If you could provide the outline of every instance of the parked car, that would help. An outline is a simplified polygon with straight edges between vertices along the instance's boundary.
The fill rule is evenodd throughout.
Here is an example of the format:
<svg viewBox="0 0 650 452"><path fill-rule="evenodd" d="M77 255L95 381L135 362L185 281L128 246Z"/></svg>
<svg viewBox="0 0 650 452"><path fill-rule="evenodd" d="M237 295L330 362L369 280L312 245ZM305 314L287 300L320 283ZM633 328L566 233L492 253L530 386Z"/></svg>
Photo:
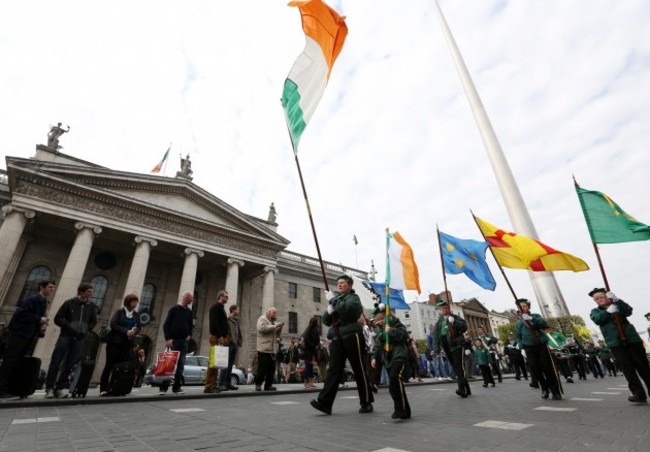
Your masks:
<svg viewBox="0 0 650 452"><path fill-rule="evenodd" d="M205 384L205 374L208 367L209 358L207 356L187 355L183 373L183 378L182 385L201 385ZM144 377L143 384L154 386L160 386L162 379L153 375L155 363L148 366ZM230 384L235 386L244 383L246 379L244 373L235 366L233 366Z"/></svg>

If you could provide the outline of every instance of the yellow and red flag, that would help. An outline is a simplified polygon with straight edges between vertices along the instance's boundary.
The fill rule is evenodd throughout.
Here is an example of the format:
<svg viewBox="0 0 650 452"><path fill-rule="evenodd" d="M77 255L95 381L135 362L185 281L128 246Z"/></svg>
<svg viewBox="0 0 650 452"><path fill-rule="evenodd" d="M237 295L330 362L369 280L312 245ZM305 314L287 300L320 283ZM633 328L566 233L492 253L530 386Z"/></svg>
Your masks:
<svg viewBox="0 0 650 452"><path fill-rule="evenodd" d="M476 218L477 223L485 238L494 254L496 261L503 267L536 271L547 271L570 270L575 272L589 270L588 265L582 260L570 254L556 250L536 240L500 229L493 225L477 217Z"/></svg>

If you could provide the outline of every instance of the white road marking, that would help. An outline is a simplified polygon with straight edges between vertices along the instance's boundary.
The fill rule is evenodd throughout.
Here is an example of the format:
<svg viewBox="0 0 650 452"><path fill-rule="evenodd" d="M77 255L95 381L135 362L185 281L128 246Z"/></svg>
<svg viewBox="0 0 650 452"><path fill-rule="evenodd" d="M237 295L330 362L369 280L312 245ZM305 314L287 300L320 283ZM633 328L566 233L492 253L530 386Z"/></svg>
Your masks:
<svg viewBox="0 0 650 452"><path fill-rule="evenodd" d="M493 428L509 430L522 430L529 427L535 425L533 424L514 423L499 421L494 421L491 420L480 423L473 425L475 426L489 428Z"/></svg>
<svg viewBox="0 0 650 452"><path fill-rule="evenodd" d="M541 411L545 411L564 412L570 412L575 411L578 409L576 408L561 407L557 407L539 406L541 407L534 408L534 410Z"/></svg>
<svg viewBox="0 0 650 452"><path fill-rule="evenodd" d="M345 399L358 399L358 395L356 396L347 396L341 398Z"/></svg>
<svg viewBox="0 0 650 452"><path fill-rule="evenodd" d="M621 388L617 387L615 388L607 388L605 389L610 390L621 391Z"/></svg>
<svg viewBox="0 0 650 452"><path fill-rule="evenodd" d="M19 419L15 419L12 421L12 425L37 423L52 422L60 421L60 417L44 417L40 418L35 418Z"/></svg>
<svg viewBox="0 0 650 452"><path fill-rule="evenodd" d="M605 399L599 398L581 398L575 397L568 400L575 401L589 401L600 402L604 400Z"/></svg>
<svg viewBox="0 0 650 452"><path fill-rule="evenodd" d="M381 448L383 449L378 449L370 452L410 452L410 451L398 449L390 448Z"/></svg>
<svg viewBox="0 0 650 452"><path fill-rule="evenodd" d="M299 402L289 401L280 401L276 402L270 402L270 404L279 405L290 405L299 404Z"/></svg>
<svg viewBox="0 0 650 452"><path fill-rule="evenodd" d="M601 395L619 395L622 393L618 392L592 392L592 394Z"/></svg>
<svg viewBox="0 0 650 452"><path fill-rule="evenodd" d="M428 390L433 391L444 391L447 389L437 388L428 388Z"/></svg>
<svg viewBox="0 0 650 452"><path fill-rule="evenodd" d="M177 409L170 409L171 412L181 413L196 412L201 412L205 411L204 409L196 408L179 408Z"/></svg>

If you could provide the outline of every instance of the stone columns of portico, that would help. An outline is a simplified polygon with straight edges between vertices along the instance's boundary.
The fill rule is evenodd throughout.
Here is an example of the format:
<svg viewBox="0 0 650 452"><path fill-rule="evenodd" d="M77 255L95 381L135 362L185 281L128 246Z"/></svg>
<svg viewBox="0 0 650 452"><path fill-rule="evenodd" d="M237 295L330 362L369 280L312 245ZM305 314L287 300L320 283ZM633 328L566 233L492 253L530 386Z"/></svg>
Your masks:
<svg viewBox="0 0 650 452"><path fill-rule="evenodd" d="M35 212L31 210L19 208L9 204L2 207L2 211L4 216L4 221L0 229L0 282L4 279L7 271L18 246L19 242L28 220L35 216Z"/></svg>
<svg viewBox="0 0 650 452"><path fill-rule="evenodd" d="M268 309L274 305L274 277L278 270L274 267L270 267L266 266L264 269L263 283L262 298L262 313L265 313Z"/></svg>
<svg viewBox="0 0 650 452"><path fill-rule="evenodd" d="M198 264L198 258L199 258L204 256L204 252L200 250L190 248L186 248L183 253L185 256L185 261L182 273L177 302L180 303L183 295L188 292L194 294L194 290L196 281L196 276Z"/></svg>
<svg viewBox="0 0 650 452"><path fill-rule="evenodd" d="M229 303L237 304L238 300L239 274L239 268L244 266L244 262L240 260L232 258L227 259L227 269L226 276L225 289L228 293L229 297Z"/></svg>
<svg viewBox="0 0 650 452"><path fill-rule="evenodd" d="M59 328L53 326L53 320L55 315L65 300L72 298L77 296L77 290L82 280L95 236L102 232L102 227L81 222L77 222L74 227L77 231L77 235L69 255L61 277L57 284L55 295L48 310L48 316L51 322L47 332L45 338L39 340L34 354L43 360L43 368L48 368L50 357L59 334Z"/></svg>
<svg viewBox="0 0 650 452"><path fill-rule="evenodd" d="M134 240L136 245L136 248L127 280L124 293L124 297L128 294L134 294L140 297L145 280L150 254L151 248L157 246L157 241L151 238L140 236L136 236Z"/></svg>

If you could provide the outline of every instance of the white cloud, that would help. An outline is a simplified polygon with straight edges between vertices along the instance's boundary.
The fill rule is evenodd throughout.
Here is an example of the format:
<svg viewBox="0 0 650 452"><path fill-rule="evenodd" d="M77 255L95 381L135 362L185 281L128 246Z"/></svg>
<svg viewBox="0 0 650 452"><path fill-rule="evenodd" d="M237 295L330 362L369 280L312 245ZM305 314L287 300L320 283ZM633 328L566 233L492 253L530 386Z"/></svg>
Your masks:
<svg viewBox="0 0 650 452"><path fill-rule="evenodd" d="M60 121L73 127L61 140L65 152L115 169L146 173L158 162L170 142L174 143L167 173L171 176L178 168L177 154L190 152L197 184L245 212L265 218L270 202L277 204L279 232L292 241L291 250L316 255L279 100L286 75L304 44L297 10L286 7L286 1L215 2L206 0L142 2L6 1L0 19L0 151L5 155L31 157L35 144L45 142L48 125ZM386 226L401 232L414 248L425 290L443 290L434 226L460 237L479 238L468 209L507 230L512 227L430 1L414 0L407 7L385 0L340 1L350 32L324 96L301 141L300 158L324 258L336 262L368 268L372 258L383 275ZM650 10L645 1L514 1L442 1L441 5L509 161L542 241L587 260L592 270L579 274L556 274L571 311L586 318L593 304L585 293L602 282L572 184L573 173L583 186L607 193L639 220L650 223L648 110L645 92L650 84ZM637 308L633 321L639 329L645 326L643 273L648 264L649 242L601 246L611 288ZM477 296L495 310L512 306L512 299L494 264L497 292L485 292L460 275L447 278L457 298ZM506 270L520 296L533 297L527 273ZM359 237L356 256L351 235Z"/></svg>

